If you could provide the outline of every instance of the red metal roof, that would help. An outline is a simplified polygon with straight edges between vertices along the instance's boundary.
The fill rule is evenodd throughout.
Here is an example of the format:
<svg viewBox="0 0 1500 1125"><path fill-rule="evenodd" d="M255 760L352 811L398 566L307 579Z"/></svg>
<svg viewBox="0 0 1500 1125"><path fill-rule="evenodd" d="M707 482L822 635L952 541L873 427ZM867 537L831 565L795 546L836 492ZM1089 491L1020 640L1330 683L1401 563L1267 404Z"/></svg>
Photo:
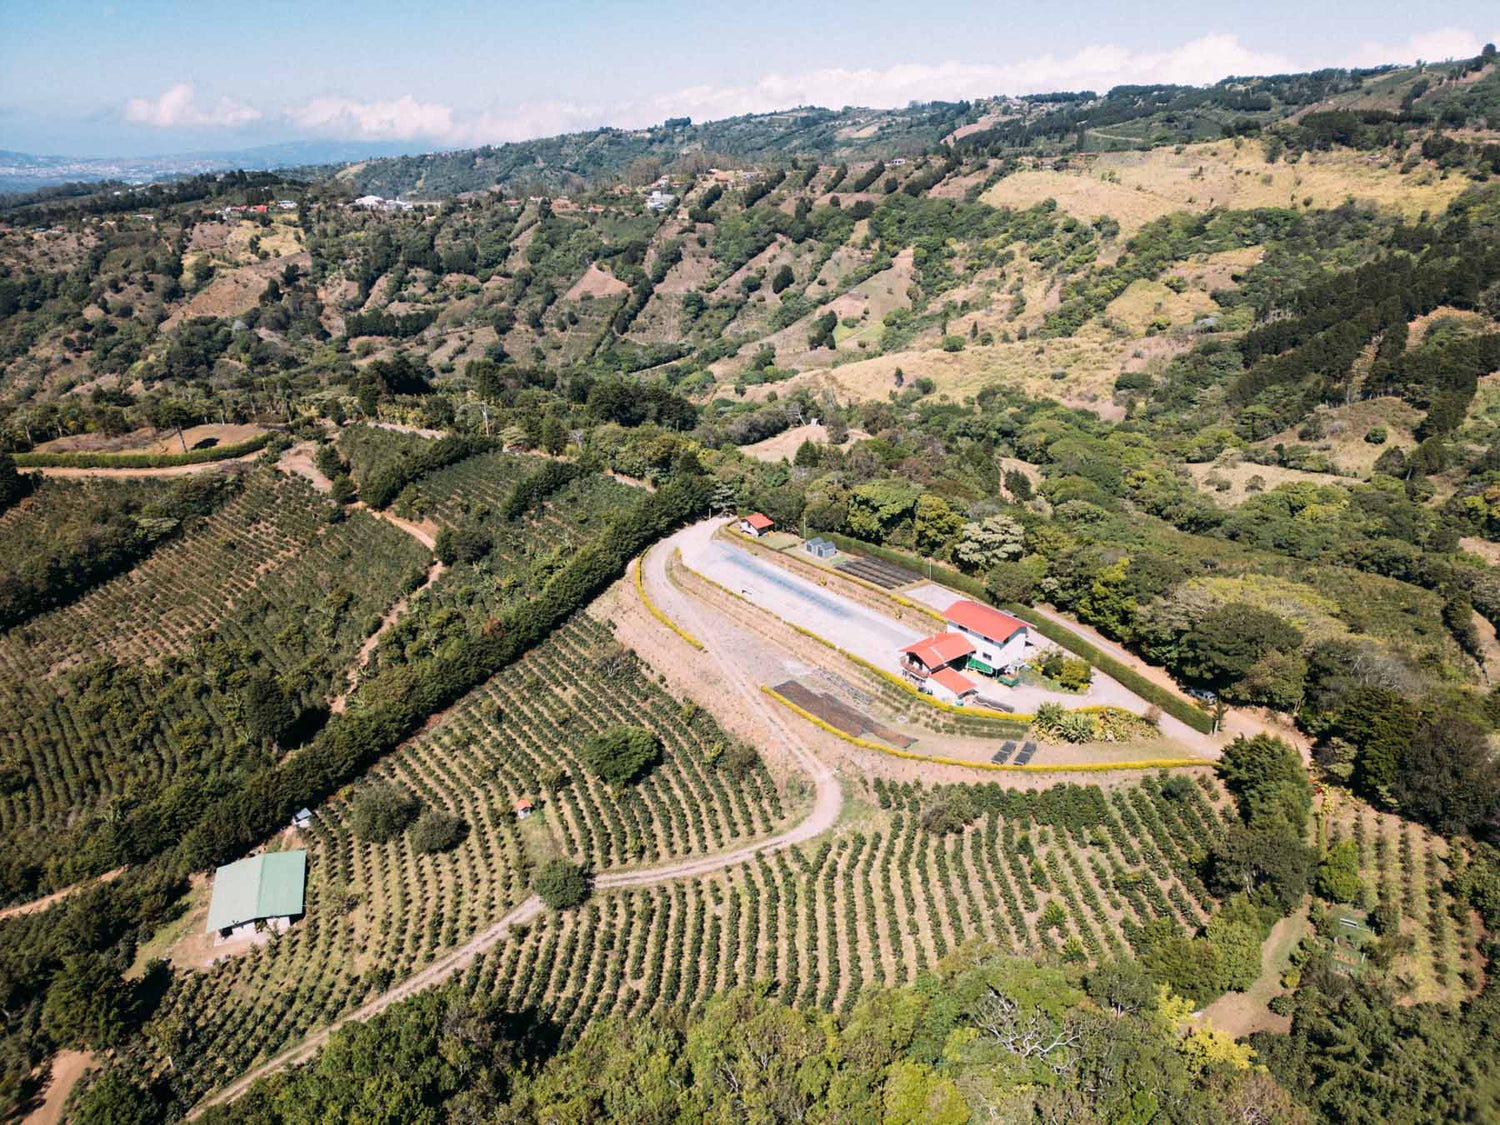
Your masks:
<svg viewBox="0 0 1500 1125"><path fill-rule="evenodd" d="M929 668L945 665L972 654L975 650L971 642L960 633L944 632L925 639L902 649L901 652L914 656Z"/></svg>
<svg viewBox="0 0 1500 1125"><path fill-rule="evenodd" d="M757 530L765 530L773 526L774 522L768 517L761 513L757 512L745 517L745 520L749 525Z"/></svg>
<svg viewBox="0 0 1500 1125"><path fill-rule="evenodd" d="M953 603L944 614L946 620L997 642L1004 642L1020 630L1026 628L1025 624L1010 615L971 600L964 599Z"/></svg>
<svg viewBox="0 0 1500 1125"><path fill-rule="evenodd" d="M932 673L931 678L959 697L971 691L977 692L977 686L973 681L949 667L942 667Z"/></svg>

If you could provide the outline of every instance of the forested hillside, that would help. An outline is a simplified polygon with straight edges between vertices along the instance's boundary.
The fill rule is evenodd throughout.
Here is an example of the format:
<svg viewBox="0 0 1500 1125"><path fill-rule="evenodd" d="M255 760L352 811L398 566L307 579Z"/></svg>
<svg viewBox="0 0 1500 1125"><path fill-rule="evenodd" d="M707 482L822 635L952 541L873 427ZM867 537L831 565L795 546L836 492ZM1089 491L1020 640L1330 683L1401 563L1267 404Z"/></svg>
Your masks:
<svg viewBox="0 0 1500 1125"><path fill-rule="evenodd" d="M83 1122L344 1120L1481 1121L1500 1115L1493 969L1500 898L1500 80L1491 47L1473 60L882 110L818 110L593 134L350 167L324 181L248 173L11 201L0 240L0 1080L5 1112L36 1108L57 1072L79 1079L65 1115ZM885 639L938 629L960 594L1024 621L1035 651L968 708L943 702L855 650L862 627ZM218 865L288 849L306 853L305 909L286 924L224 939L205 928ZM825 636L758 592L800 584L850 635ZM762 540L718 526L753 512L774 526Z"/></svg>

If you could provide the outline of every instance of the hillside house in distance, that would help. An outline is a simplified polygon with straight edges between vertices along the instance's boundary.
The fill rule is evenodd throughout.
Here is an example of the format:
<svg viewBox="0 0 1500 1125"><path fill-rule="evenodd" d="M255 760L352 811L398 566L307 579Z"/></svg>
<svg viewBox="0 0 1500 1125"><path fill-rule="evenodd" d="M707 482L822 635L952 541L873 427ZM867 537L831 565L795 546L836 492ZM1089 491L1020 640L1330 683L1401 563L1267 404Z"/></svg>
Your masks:
<svg viewBox="0 0 1500 1125"><path fill-rule="evenodd" d="M655 212L664 211L675 203L675 196L660 190L653 190L646 199L646 206L648 210Z"/></svg>
<svg viewBox="0 0 1500 1125"><path fill-rule="evenodd" d="M955 707L965 705L977 697L979 686L960 671L972 657L975 647L965 635L953 632L945 632L927 638L901 650L900 666L906 677L921 691Z"/></svg>
<svg viewBox="0 0 1500 1125"><path fill-rule="evenodd" d="M953 603L943 614L951 629L967 638L974 648L966 667L989 675L1013 675L1025 663L1030 645L1028 627L1016 618L975 601L964 599Z"/></svg>
<svg viewBox="0 0 1500 1125"><path fill-rule="evenodd" d="M397 199L386 199L374 194L359 197L354 200L352 205L357 208L389 212L401 212L413 210L413 204Z"/></svg>
<svg viewBox="0 0 1500 1125"><path fill-rule="evenodd" d="M737 523L737 530L746 535L758 538L770 532L774 526L774 522L762 513L756 512L740 519Z"/></svg>
<svg viewBox="0 0 1500 1125"><path fill-rule="evenodd" d="M251 936L257 923L264 923L270 930L284 932L304 911L307 851L300 850L256 855L221 867L215 873L206 930L223 940Z"/></svg>

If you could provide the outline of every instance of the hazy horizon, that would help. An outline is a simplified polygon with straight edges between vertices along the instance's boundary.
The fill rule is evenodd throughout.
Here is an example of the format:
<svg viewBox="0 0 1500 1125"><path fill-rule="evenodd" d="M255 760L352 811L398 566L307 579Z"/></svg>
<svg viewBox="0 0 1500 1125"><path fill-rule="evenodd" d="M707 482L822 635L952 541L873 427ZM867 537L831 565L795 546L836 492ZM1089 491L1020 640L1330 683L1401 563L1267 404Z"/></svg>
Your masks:
<svg viewBox="0 0 1500 1125"><path fill-rule="evenodd" d="M775 1L750 8L665 1L648 7L582 2L542 10L461 3L419 14L387 0L303 10L282 0L214 13L172 2L93 6L64 0L28 8L0 4L0 149L68 157L121 158L232 150L304 140L394 142L413 152L529 139L609 125L639 128L677 115L706 120L804 105L895 107L909 102L1091 88L1135 82L1210 83L1229 76L1470 57L1500 33L1500 17L1475 2L1417 8L1381 1L1353 11L1305 5L1228 3L1206 18L1199 7L1173 1L1153 8L1150 22L1122 7L1072 0L1037 11L955 0L938 0L919 11L884 0L865 5L858 16Z"/></svg>

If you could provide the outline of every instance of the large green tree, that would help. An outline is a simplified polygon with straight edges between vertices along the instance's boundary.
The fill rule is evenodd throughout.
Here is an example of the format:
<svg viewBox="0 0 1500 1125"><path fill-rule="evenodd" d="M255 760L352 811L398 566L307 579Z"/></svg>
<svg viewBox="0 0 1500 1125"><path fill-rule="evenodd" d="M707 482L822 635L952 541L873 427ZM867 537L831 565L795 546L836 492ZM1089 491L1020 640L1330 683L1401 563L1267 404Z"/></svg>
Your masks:
<svg viewBox="0 0 1500 1125"><path fill-rule="evenodd" d="M1220 688L1229 688L1247 677L1258 662L1270 652L1292 653L1300 649L1303 639L1300 631L1275 614L1242 603L1229 603L1207 612L1182 638L1179 668L1191 679Z"/></svg>
<svg viewBox="0 0 1500 1125"><path fill-rule="evenodd" d="M613 785L625 784L640 776L660 758L660 743L653 733L642 728L618 726L589 737L580 750L580 758L590 772Z"/></svg>

